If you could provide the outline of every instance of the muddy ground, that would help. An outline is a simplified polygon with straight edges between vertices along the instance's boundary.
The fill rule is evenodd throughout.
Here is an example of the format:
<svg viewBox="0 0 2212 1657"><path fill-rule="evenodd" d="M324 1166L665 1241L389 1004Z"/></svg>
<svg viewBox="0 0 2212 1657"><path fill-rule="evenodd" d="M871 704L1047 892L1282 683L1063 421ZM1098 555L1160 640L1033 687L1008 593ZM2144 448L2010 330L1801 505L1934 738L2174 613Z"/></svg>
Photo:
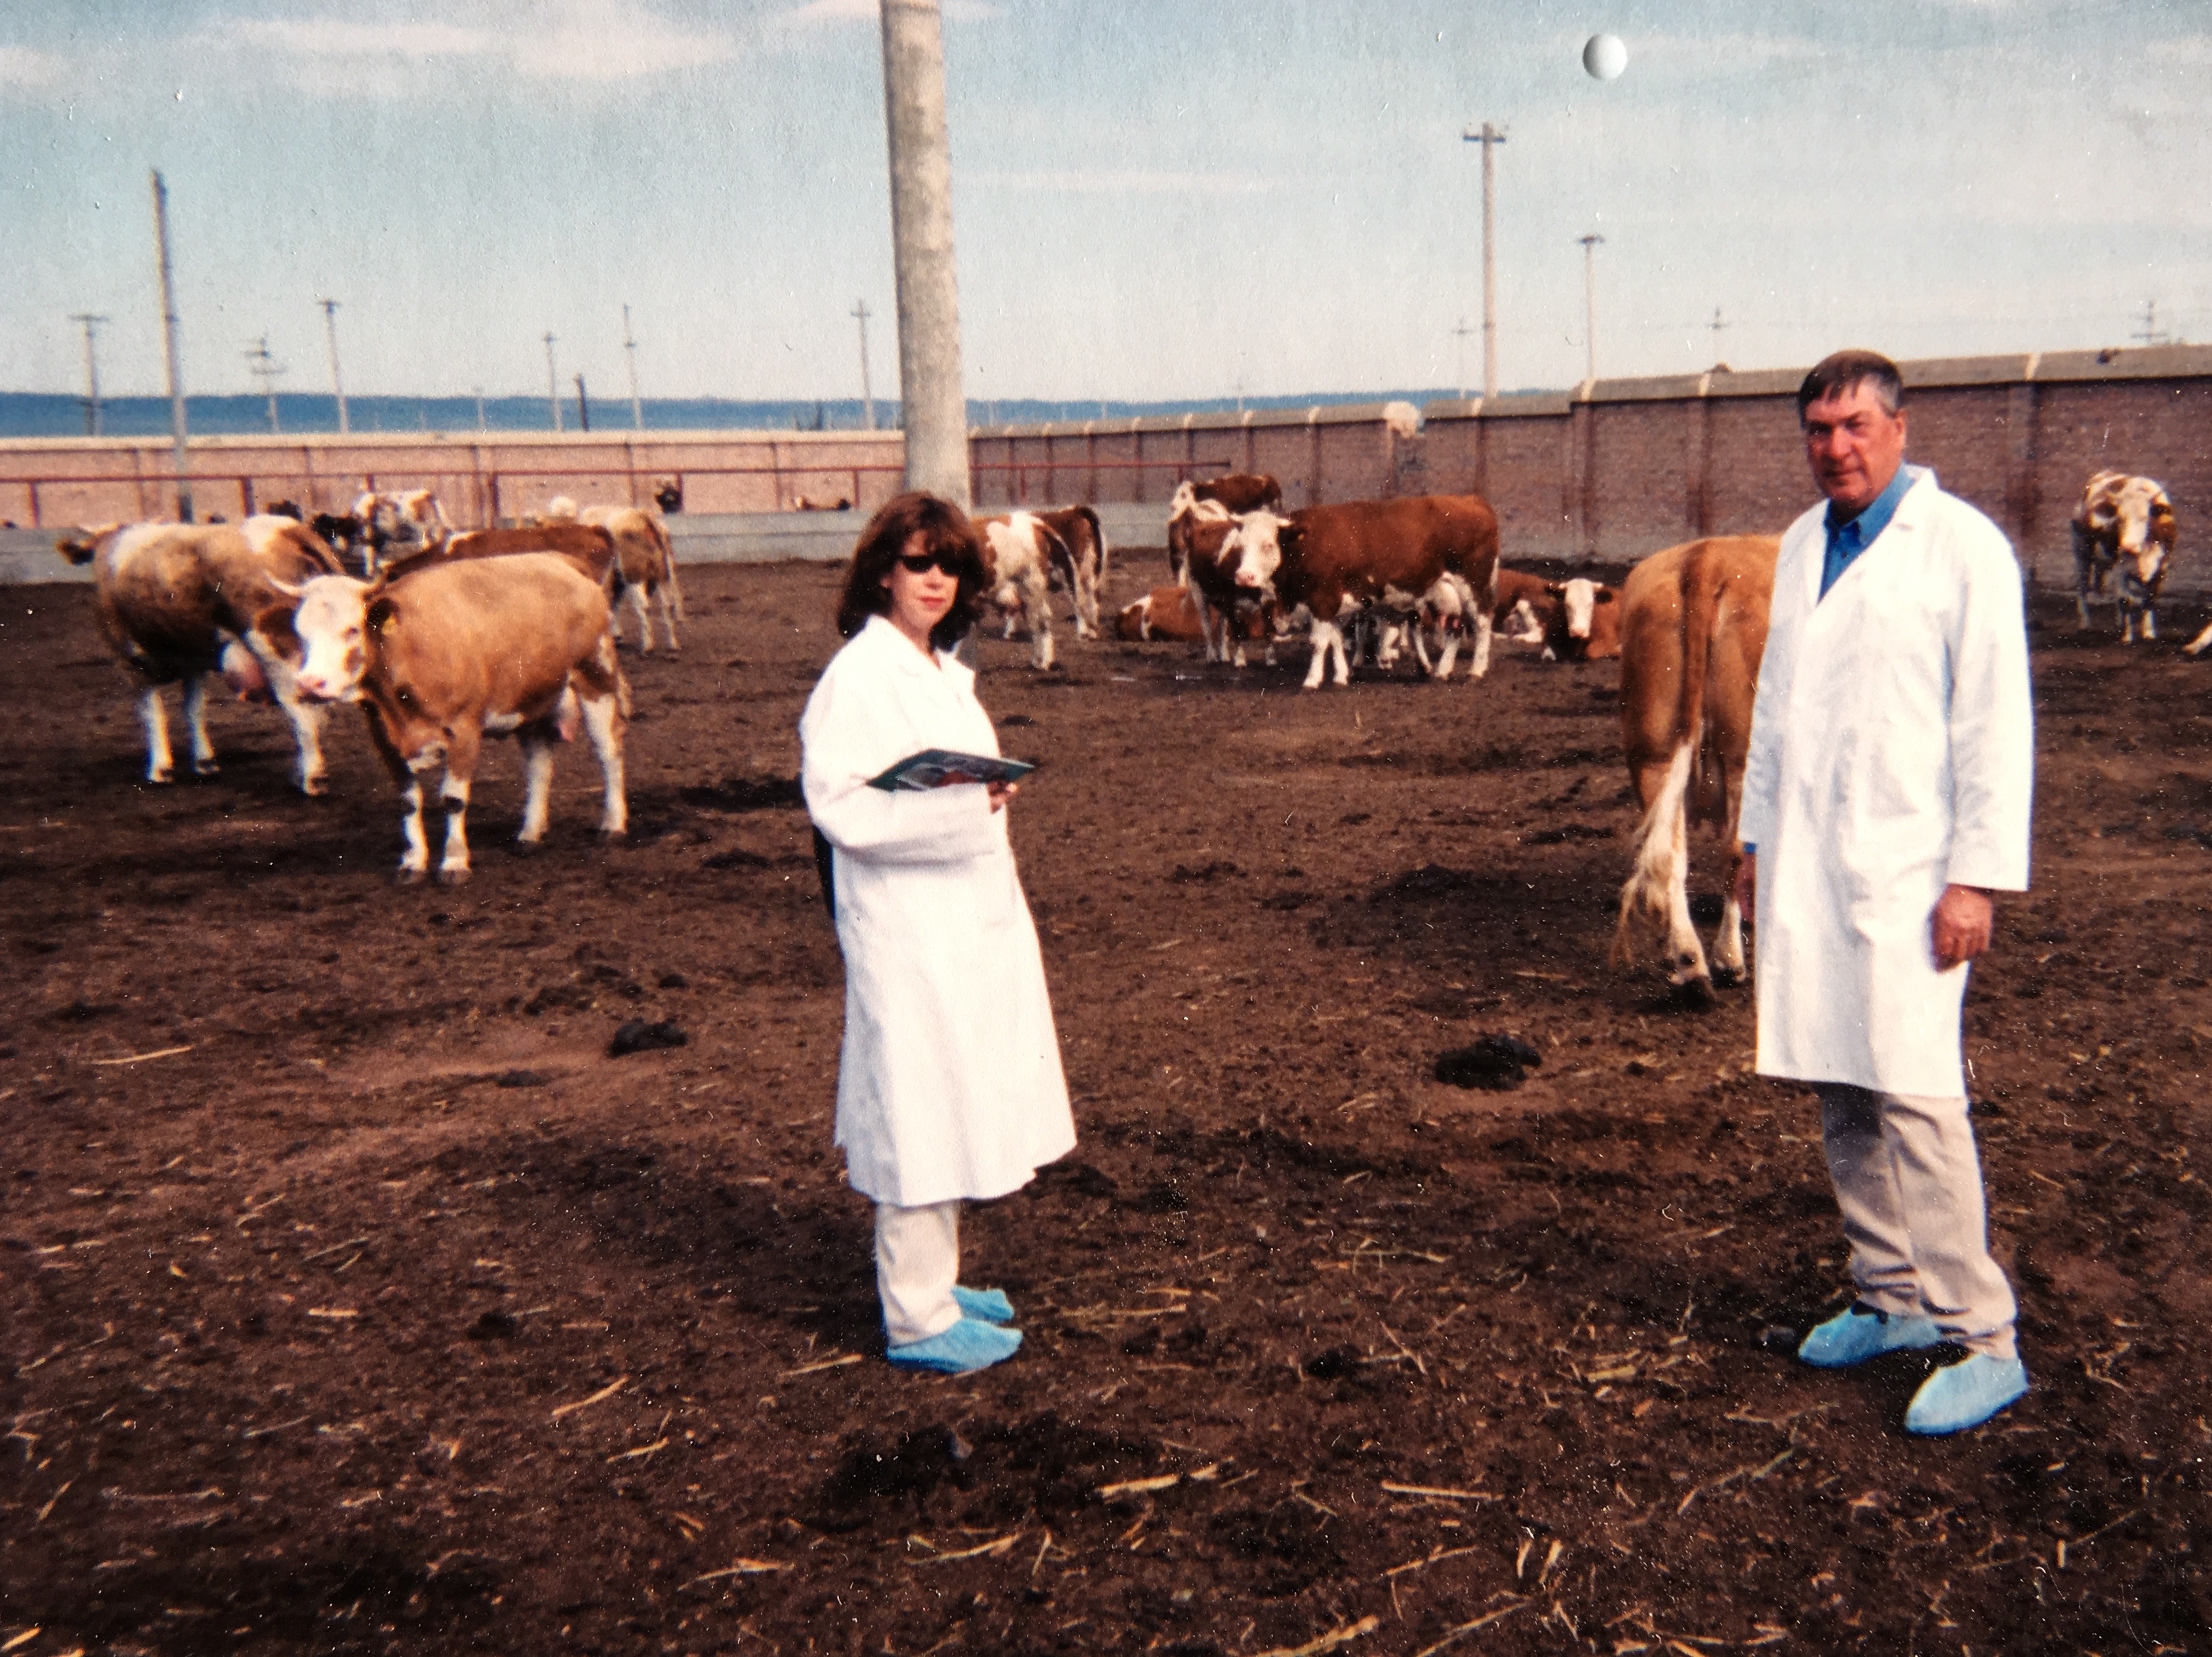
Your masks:
<svg viewBox="0 0 2212 1657"><path fill-rule="evenodd" d="M596 773L583 751L562 757L550 848L518 857L516 757L498 747L478 787L474 883L396 890L397 811L357 725L336 725L330 798L289 793L288 741L265 713L221 709L219 778L149 788L122 678L96 643L85 588L12 589L0 623L0 1005L1 1652L1081 1653L2212 1651L2204 1071L2212 1041L2212 662L2076 637L2051 604L2035 636L2041 765L2035 893L2008 903L1967 1012L1997 1250L2019 1284L2032 1397L1982 1431L1916 1443L1898 1425L1926 1355L1823 1376L1789 1358L1796 1332L1843 1302L1843 1252L1808 1095L1752 1077L1748 996L1691 1017L1604 958L1631 820L1613 715L1616 665L1542 666L1510 650L1480 687L1379 680L1302 695L1298 664L1233 675L1177 646L1063 644L1064 671L1032 676L1015 644L984 644L984 693L1012 752L1043 759L1014 819L1057 1005L1082 1143L1029 1191L970 1215L967 1280L1007 1288L1027 1338L1018 1359L971 1379L915 1378L882 1363L866 1211L830 1144L842 977L793 790L796 715L833 640L830 568L697 567L684 654L635 659L630 842L594 846ZM1517 1092L1463 1091L1432 1079L1437 1054L1490 1032L1525 1038L1543 1064ZM675 1020L689 1046L609 1059L618 1024Z"/></svg>

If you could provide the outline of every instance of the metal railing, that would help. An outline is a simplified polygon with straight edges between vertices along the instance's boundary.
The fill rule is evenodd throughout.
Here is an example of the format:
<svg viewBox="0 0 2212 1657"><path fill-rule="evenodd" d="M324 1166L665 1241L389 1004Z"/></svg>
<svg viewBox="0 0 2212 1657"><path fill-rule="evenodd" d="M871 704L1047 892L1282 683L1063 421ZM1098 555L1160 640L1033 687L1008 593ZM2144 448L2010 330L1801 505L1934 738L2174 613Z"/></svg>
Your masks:
<svg viewBox="0 0 2212 1657"><path fill-rule="evenodd" d="M800 483L828 477L848 484L848 504L860 504L863 476L903 476L902 463L778 464L765 465L693 467L673 469L572 465L463 471L399 470L395 476L406 488L431 488L457 526L496 525L508 516L507 485L528 479L620 479L632 503L641 501L662 479L672 479L680 492L689 479L729 476L770 478L777 512L809 509L822 504L796 491ZM0 477L0 488L27 490L30 528L46 529L45 490L94 486L135 491L141 517L157 517L171 506L180 486L191 491L199 516L229 508L241 517L252 516L271 501L291 500L310 516L321 510L348 511L360 494L379 489L378 474L264 471L251 473L106 473ZM1054 480L1073 474L1082 478L1081 500L1095 504L1103 475L1166 471L1176 480L1225 470L1232 463L1220 458L1130 460L1048 457L1040 458L970 463L972 474L1006 476L1009 505L1025 506ZM210 500L209 490L227 497Z"/></svg>

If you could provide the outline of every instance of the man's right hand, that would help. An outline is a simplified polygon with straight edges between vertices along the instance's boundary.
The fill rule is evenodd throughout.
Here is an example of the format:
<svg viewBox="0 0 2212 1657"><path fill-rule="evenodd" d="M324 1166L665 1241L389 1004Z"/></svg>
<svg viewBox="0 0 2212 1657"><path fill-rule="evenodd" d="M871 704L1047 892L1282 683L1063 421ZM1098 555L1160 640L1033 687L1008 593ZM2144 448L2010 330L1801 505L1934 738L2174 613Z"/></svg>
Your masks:
<svg viewBox="0 0 2212 1657"><path fill-rule="evenodd" d="M1755 912L1756 853L1747 848L1742 853L1736 872L1732 890L1733 898L1742 913L1748 915Z"/></svg>

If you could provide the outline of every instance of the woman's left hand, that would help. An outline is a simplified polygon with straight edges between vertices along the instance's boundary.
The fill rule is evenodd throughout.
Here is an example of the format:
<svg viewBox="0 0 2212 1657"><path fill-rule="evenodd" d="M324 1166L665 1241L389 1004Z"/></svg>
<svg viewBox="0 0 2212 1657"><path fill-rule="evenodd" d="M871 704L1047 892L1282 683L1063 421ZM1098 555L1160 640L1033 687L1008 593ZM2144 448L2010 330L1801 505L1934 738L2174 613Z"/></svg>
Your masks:
<svg viewBox="0 0 2212 1657"><path fill-rule="evenodd" d="M1001 782L988 785L988 791L990 810L994 812L1003 810L1019 792L1019 784L1012 782Z"/></svg>

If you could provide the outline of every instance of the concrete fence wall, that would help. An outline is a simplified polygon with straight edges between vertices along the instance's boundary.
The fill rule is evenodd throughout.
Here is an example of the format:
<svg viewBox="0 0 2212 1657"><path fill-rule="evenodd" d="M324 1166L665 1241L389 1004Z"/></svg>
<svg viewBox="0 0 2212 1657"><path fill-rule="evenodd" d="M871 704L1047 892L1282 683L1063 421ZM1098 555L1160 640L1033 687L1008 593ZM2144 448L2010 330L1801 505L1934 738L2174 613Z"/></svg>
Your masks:
<svg viewBox="0 0 2212 1657"><path fill-rule="evenodd" d="M1814 499L1799 439L1794 399L1802 369L1587 383L1568 392L1433 403L1420 413L1403 403L975 428L969 445L978 509L1085 503L1114 507L1121 525L1149 525L1183 477L1230 470L1273 472L1288 507L1423 493L1481 492L1498 508L1507 558L1626 562L1697 534L1778 531ZM2032 575L2053 585L2071 582L2069 515L2088 475L2109 468L2155 476L2173 496L2182 535L2172 585L2197 590L2212 584L2212 556L2197 557L2197 526L2212 523L2212 347L2155 349L1907 361L1909 452L2009 533ZM591 501L645 501L656 477L682 476L687 513L760 515L842 501L868 510L898 489L903 440L892 432L219 438L193 445L198 511L229 516L280 497L324 509L340 507L367 482L386 489L435 487L460 520L478 524L537 509L557 492ZM0 446L0 519L67 525L165 514L173 499L167 443L143 440L30 440Z"/></svg>

